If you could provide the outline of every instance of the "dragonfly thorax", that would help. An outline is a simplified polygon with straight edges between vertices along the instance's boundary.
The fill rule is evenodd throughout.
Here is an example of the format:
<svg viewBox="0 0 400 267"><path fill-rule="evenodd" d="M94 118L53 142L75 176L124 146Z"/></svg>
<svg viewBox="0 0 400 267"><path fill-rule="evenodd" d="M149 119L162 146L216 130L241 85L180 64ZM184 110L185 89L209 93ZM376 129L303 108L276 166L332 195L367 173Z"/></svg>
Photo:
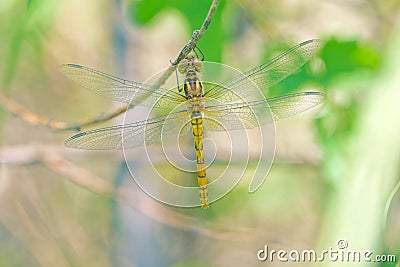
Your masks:
<svg viewBox="0 0 400 267"><path fill-rule="evenodd" d="M199 58L194 55L189 55L178 64L178 70L180 73L185 75L185 79L184 83L183 88L185 92L186 99L191 99L195 97L203 97L203 87L201 82L198 77L198 73L200 73L203 69L203 62Z"/></svg>
<svg viewBox="0 0 400 267"><path fill-rule="evenodd" d="M185 92L186 99L192 99L196 97L203 97L203 86L201 82L197 77L192 77L194 78L186 78L184 83L183 88Z"/></svg>

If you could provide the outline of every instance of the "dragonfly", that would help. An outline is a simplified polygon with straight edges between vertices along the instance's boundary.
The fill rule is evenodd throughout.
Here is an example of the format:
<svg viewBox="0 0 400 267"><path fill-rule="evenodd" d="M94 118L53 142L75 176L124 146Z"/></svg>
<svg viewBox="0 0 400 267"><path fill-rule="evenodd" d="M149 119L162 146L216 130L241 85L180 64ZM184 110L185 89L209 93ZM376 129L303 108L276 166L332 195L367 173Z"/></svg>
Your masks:
<svg viewBox="0 0 400 267"><path fill-rule="evenodd" d="M311 59L321 47L321 41L317 39L311 39L297 45L267 62L249 70L238 76L231 77L226 81L206 88L201 80L200 75L204 66L203 61L195 54L190 54L178 64L177 69L185 78L183 84L171 89L163 88L159 86L122 79L84 66L73 64L65 64L60 66L60 70L70 79L86 89L115 100L133 105L151 106L156 110L170 110L179 105L184 107L177 110L173 110L166 115L160 115L142 121L85 131L71 137L64 142L66 146L72 148L96 150L126 149L149 145L160 141L160 134L171 132L184 121L192 131L196 161L197 181L201 208L205 209L209 207L206 168L204 161L203 139L204 131L225 131L235 130L239 128L238 118L242 127L250 129L301 113L322 103L327 98L324 93L316 91L309 91L291 94L259 100L245 101L242 96L248 94L249 88L255 85L266 95L268 89L296 71ZM255 115L269 108L271 116L256 121Z"/></svg>

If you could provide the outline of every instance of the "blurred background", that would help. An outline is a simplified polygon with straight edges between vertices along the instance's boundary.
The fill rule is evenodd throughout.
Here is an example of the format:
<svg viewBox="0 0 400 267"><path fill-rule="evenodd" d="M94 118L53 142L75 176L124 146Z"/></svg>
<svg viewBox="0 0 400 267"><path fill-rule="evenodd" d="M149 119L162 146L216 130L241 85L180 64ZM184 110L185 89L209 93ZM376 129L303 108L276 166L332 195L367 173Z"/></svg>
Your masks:
<svg viewBox="0 0 400 267"><path fill-rule="evenodd" d="M284 95L299 90L319 90L327 93L328 99L323 105L311 111L276 123L276 157L267 180L257 192L248 195L248 179L205 211L195 208L177 208L164 205L144 194L131 179L121 151L97 152L64 148L63 141L77 131L55 129L64 122L73 124L111 111L120 105L83 89L63 76L57 69L60 64L77 63L128 79L142 82L169 65L190 38L193 30L199 29L212 1L155 1L103 0L99 1L1 0L0 8L0 266L315 266L316 262L260 262L256 253L265 246L274 250L338 249L337 240L347 240L349 249L370 250L375 254L397 255L397 262L371 262L368 266L399 266L400 250L400 209L399 178L400 156L400 75L398 66L400 61L400 2L396 0L357 0L305 1L238 0L221 2L208 30L198 45L208 60L228 64L243 71L265 62L284 50L307 39L320 38L325 42L317 57L299 71L271 89L268 96ZM118 124L124 119L120 116L103 123L84 128L89 129ZM352 266L356 264L327 261L318 266Z"/></svg>

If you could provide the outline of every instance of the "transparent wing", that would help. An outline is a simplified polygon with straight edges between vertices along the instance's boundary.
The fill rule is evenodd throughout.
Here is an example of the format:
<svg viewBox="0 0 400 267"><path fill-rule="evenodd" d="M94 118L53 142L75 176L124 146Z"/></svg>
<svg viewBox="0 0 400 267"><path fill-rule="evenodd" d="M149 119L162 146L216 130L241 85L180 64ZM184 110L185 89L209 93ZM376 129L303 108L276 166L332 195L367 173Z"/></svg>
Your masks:
<svg viewBox="0 0 400 267"><path fill-rule="evenodd" d="M96 93L110 98L116 101L135 104L140 104L152 107L157 101L157 107L162 108L170 109L186 100L184 96L178 93L168 89L160 88L147 84L126 80L86 67L74 64L65 64L60 66L60 71L65 74L65 76L85 88Z"/></svg>
<svg viewBox="0 0 400 267"><path fill-rule="evenodd" d="M247 98L254 93L254 90L249 90L250 87L255 85L265 93L266 93L268 89L296 71L314 56L321 46L321 41L314 39L306 41L295 46L274 58L271 61L249 70L219 85L210 88L205 94L206 97L218 99L225 103L229 103L239 101L239 96L242 98Z"/></svg>
<svg viewBox="0 0 400 267"><path fill-rule="evenodd" d="M249 129L298 114L316 106L326 100L326 94L319 92L304 92L293 94L271 98L266 100L270 108L271 113L268 112L265 100L255 101L244 103L233 103L207 106L207 102L205 102L206 106L206 118L204 121L204 129L212 131L219 131L240 129L245 128Z"/></svg>
<svg viewBox="0 0 400 267"><path fill-rule="evenodd" d="M326 95L321 92L303 92L301 93L291 94L267 99L268 104L273 115L273 118L275 121L295 115L303 112L320 104L326 100Z"/></svg>
<svg viewBox="0 0 400 267"><path fill-rule="evenodd" d="M160 141L161 133L166 134L173 132L175 133L177 128L187 124L189 117L186 111L177 112L143 121L121 125L91 130L77 134L69 138L65 143L66 147L95 150L114 150L128 149L152 144Z"/></svg>

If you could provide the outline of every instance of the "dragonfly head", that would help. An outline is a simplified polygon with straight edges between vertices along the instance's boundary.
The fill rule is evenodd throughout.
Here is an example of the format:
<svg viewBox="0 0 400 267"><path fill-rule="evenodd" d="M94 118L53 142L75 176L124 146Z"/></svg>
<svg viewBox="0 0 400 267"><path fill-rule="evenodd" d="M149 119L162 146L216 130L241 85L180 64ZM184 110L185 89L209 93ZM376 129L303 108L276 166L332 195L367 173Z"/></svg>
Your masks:
<svg viewBox="0 0 400 267"><path fill-rule="evenodd" d="M182 74L186 74L190 72L196 72L198 73L202 71L203 69L203 63L199 58L194 55L189 55L179 63L178 67L178 71Z"/></svg>

